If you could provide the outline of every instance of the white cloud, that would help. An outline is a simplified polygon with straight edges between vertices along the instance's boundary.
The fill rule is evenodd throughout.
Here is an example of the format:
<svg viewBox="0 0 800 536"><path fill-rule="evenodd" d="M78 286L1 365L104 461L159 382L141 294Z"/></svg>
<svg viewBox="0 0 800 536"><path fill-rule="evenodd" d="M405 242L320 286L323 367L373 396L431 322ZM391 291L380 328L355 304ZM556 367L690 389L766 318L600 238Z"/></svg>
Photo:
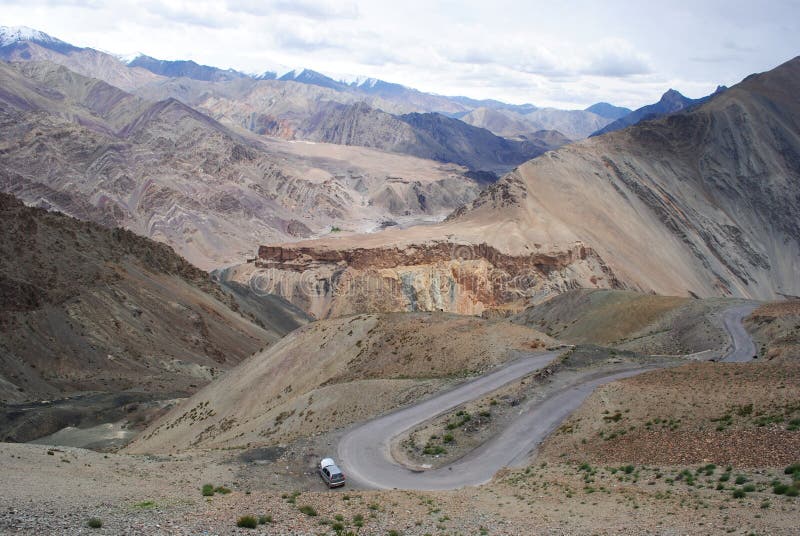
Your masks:
<svg viewBox="0 0 800 536"><path fill-rule="evenodd" d="M711 92L719 83L730 85L752 72L766 70L796 55L800 47L800 21L795 0L774 0L759 6L743 0L673 0L668 11L647 3L621 0L599 3L592 0L573 0L569 3L465 0L454 2L367 0L86 0L4 0L1 24L33 26L73 44L121 52L138 51L164 59L192 59L199 63L259 73L272 64L311 68L324 73L348 73L381 78L431 92L580 108L599 100L634 107L656 101L669 86L695 97Z"/></svg>

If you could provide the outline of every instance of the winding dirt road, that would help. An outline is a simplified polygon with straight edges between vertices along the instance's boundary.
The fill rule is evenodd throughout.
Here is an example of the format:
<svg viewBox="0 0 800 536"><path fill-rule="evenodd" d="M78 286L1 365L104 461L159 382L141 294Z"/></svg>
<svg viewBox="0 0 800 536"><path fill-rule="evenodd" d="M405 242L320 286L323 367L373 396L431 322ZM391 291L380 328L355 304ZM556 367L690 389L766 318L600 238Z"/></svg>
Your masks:
<svg viewBox="0 0 800 536"><path fill-rule="evenodd" d="M465 402L482 396L504 385L545 367L553 361L558 354L551 352L517 360L485 375L413 406L398 410L365 423L348 432L339 443L338 452L340 463L349 481L366 488L389 489L446 490L488 482L500 468L523 465L532 451L600 385L652 370L652 366L639 367L610 374L586 374L572 384L529 406L501 433L450 465L441 468L424 471L414 471L395 462L390 453L390 442L399 434L425 421ZM742 326L742 319L752 311L753 306L742 306L730 309L724 313L723 322L731 337L732 348L722 360L737 362L750 360L756 351L752 340Z"/></svg>

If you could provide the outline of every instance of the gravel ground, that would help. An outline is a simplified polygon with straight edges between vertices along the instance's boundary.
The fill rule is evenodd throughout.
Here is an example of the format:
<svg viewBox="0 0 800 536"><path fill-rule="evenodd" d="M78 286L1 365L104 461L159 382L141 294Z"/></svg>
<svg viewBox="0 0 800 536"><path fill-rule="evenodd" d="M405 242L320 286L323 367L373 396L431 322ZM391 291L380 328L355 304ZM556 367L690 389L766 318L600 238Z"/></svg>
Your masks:
<svg viewBox="0 0 800 536"><path fill-rule="evenodd" d="M265 475L286 469L288 451L264 453L276 460L241 461L241 452L218 451L171 457L156 457L107 454L72 448L50 449L41 445L0 444L0 465L5 483L0 494L0 534L47 534L203 535L226 534L335 534L336 523L359 534L479 534L698 534L719 533L796 534L799 499L773 495L766 487L772 474L780 476L778 469L746 474L759 488L742 499L732 499L729 490L710 489L713 477L697 478L704 484L691 488L682 484L667 485L665 479L682 468L660 468L665 478L655 479L655 469L636 468L637 479L597 467L590 483L586 483L586 471L569 464L533 465L528 470L500 474L491 485L448 492L328 490L308 475L286 482L283 491L272 491L270 482L241 478L249 472ZM243 515L272 515L272 521L254 529L236 528L236 520ZM205 483L228 487L232 493L203 497L199 488ZM92 516L102 520L103 528L91 529L85 525ZM312 506L318 515L310 517L299 510L303 506ZM363 527L357 527L355 516L363 517ZM589 493L586 486L594 486L598 491Z"/></svg>

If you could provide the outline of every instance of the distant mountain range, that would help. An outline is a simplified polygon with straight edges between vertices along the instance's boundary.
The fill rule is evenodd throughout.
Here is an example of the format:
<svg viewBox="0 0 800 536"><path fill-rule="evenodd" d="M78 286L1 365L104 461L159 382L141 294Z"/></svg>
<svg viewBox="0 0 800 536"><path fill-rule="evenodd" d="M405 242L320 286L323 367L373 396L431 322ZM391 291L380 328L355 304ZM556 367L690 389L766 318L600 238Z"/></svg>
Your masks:
<svg viewBox="0 0 800 536"><path fill-rule="evenodd" d="M715 92L708 96L697 99L691 99L684 96L674 89L670 89L663 94L659 102L642 107L632 112L620 116L613 122L591 134L591 136L596 136L622 129L645 120L655 119L659 117L691 108L705 102L714 96L726 90L728 88L719 85Z"/></svg>
<svg viewBox="0 0 800 536"><path fill-rule="evenodd" d="M449 97L426 93L394 83L372 78L346 82L309 69L297 69L282 73L269 71L256 75L199 64L190 60L162 60L143 55L125 59L93 49L76 47L39 31L23 27L0 27L0 57L9 61L51 61L62 64L83 75L103 80L127 91L144 91L152 96L151 84L163 84L169 80L179 78L200 82L219 83L248 81L257 82L291 82L335 91L338 95L323 94L316 97L347 104L355 100L362 100L374 107L393 114L438 112L459 119L476 109L499 110L524 115L540 110L533 104L514 105L490 99L480 100L463 97ZM557 130L571 139L581 139L617 117L599 103L586 110L555 111L551 110L539 113L545 118L534 121L523 130L514 131L513 136L543 130ZM476 121L470 124L481 127L487 126ZM172 96L182 100L182 96L173 92ZM291 117L278 117L278 121L285 119L292 121ZM506 134L492 130L497 136ZM605 113L595 113L600 108Z"/></svg>

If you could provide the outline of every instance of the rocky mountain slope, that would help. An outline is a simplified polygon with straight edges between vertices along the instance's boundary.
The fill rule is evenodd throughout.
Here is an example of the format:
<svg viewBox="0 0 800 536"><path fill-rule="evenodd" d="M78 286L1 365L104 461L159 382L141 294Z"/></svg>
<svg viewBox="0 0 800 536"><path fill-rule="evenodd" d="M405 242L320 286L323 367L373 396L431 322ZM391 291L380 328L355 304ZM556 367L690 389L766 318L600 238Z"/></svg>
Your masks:
<svg viewBox="0 0 800 536"><path fill-rule="evenodd" d="M192 266L166 246L121 229L110 229L39 209L27 207L10 195L0 194L1 249L0 266L0 401L5 403L57 398L90 391L118 393L128 390L161 395L193 391L257 350L269 345L308 319L286 302L277 301L246 316L236 311L236 302L209 279L208 274Z"/></svg>
<svg viewBox="0 0 800 536"><path fill-rule="evenodd" d="M800 294L800 226L800 107L794 95L800 90L800 57L763 74L754 75L696 109L560 148L522 165L441 224L363 236L260 248L260 267L272 275L271 288L318 316L372 308L395 310L439 309L475 313L523 298L533 299L575 287L623 288L676 296L735 296L764 299Z"/></svg>
<svg viewBox="0 0 800 536"><path fill-rule="evenodd" d="M50 63L30 62L16 64L0 63L0 189L29 202L111 226L122 226L169 244L190 261L208 270L250 257L258 243L328 233L332 227L365 231L387 224L439 219L479 193L479 184L465 176L463 168L378 151L321 144L298 144L257 138L244 132L235 132L175 99L153 102L128 94L110 85Z"/></svg>

